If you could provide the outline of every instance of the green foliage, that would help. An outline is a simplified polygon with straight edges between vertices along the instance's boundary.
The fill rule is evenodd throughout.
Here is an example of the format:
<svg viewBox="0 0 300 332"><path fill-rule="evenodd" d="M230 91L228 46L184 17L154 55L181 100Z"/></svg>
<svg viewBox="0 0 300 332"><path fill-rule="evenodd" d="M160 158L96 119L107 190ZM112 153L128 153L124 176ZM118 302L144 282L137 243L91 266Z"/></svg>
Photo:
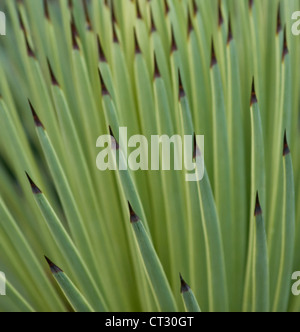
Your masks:
<svg viewBox="0 0 300 332"><path fill-rule="evenodd" d="M300 311L300 298L291 294L292 272L300 269L300 192L299 69L300 39L291 35L291 14L300 8L300 0L78 0L64 1L8 0L1 2L0 9L7 15L7 35L0 38L0 268L7 276L7 296L0 296L0 311L177 311ZM128 127L128 136L139 134L149 139L151 135L205 135L205 175L201 182L185 182L185 171L99 171L96 166L97 137L113 132L112 146L117 149L119 127ZM179 271L189 282L191 288L181 279L181 293ZM47 259L50 269L43 255L54 260L64 271ZM114 162L124 161L125 156L120 153ZM195 145L195 155L204 153Z"/></svg>

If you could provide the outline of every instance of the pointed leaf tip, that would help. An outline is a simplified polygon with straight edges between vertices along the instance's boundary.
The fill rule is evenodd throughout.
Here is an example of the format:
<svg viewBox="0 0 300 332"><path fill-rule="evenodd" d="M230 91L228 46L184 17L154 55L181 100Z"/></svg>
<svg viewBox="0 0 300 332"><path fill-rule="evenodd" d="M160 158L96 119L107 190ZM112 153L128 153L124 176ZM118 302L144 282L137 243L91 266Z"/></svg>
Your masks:
<svg viewBox="0 0 300 332"><path fill-rule="evenodd" d="M36 127L42 127L44 130L44 127L37 114L30 100L28 98L28 101L32 114L34 121Z"/></svg>
<svg viewBox="0 0 300 332"><path fill-rule="evenodd" d="M257 191L256 200L255 209L254 216L256 217L260 215L262 215L262 211L260 203L259 196L258 192Z"/></svg>
<svg viewBox="0 0 300 332"><path fill-rule="evenodd" d="M193 139L193 158L195 161L197 154L197 145L196 136L194 132Z"/></svg>
<svg viewBox="0 0 300 332"><path fill-rule="evenodd" d="M191 33L194 29L191 17L190 12L188 12L188 37L189 37Z"/></svg>
<svg viewBox="0 0 300 332"><path fill-rule="evenodd" d="M153 11L151 9L150 11L151 25L151 33L153 33L157 30L156 27L153 15Z"/></svg>
<svg viewBox="0 0 300 332"><path fill-rule="evenodd" d="M221 4L221 0L219 0L218 3L218 26L219 28L223 25L224 21L222 11Z"/></svg>
<svg viewBox="0 0 300 332"><path fill-rule="evenodd" d="M286 27L285 25L284 32L284 38L283 47L282 58L282 62L284 61L286 57L289 53L288 45L287 40L287 34Z"/></svg>
<svg viewBox="0 0 300 332"><path fill-rule="evenodd" d="M135 50L135 54L141 54L141 50L139 44L136 32L136 31L135 29L134 34Z"/></svg>
<svg viewBox="0 0 300 332"><path fill-rule="evenodd" d="M112 139L112 148L116 150L119 150L119 145L113 133L111 126L109 126L109 129L110 135Z"/></svg>
<svg viewBox="0 0 300 332"><path fill-rule="evenodd" d="M112 130L111 126L109 126L109 130L110 134L113 138L115 138Z"/></svg>
<svg viewBox="0 0 300 332"><path fill-rule="evenodd" d="M253 77L252 86L251 95L250 106L251 106L256 103L258 102L255 89L255 82Z"/></svg>
<svg viewBox="0 0 300 332"><path fill-rule="evenodd" d="M60 268L53 263L48 257L44 256L50 268L52 273L55 274L62 272L63 272Z"/></svg>
<svg viewBox="0 0 300 332"><path fill-rule="evenodd" d="M179 68L178 70L178 74L179 90L179 101L180 99L185 97L185 91L183 86L181 74Z"/></svg>
<svg viewBox="0 0 300 332"><path fill-rule="evenodd" d="M170 8L167 0L164 0L165 10L165 16L167 16L170 11Z"/></svg>
<svg viewBox="0 0 300 332"><path fill-rule="evenodd" d="M228 35L227 40L227 44L228 46L233 39L232 30L231 22L231 18L229 15L228 26Z"/></svg>
<svg viewBox="0 0 300 332"><path fill-rule="evenodd" d="M110 94L107 88L105 83L101 72L99 68L98 71L101 86L102 96L110 95Z"/></svg>
<svg viewBox="0 0 300 332"><path fill-rule="evenodd" d="M278 35L282 30L281 17L280 8L280 4L279 2L277 16L277 21L276 34Z"/></svg>
<svg viewBox="0 0 300 332"><path fill-rule="evenodd" d="M161 76L158 65L157 60L156 54L154 54L154 80L161 77Z"/></svg>
<svg viewBox="0 0 300 332"><path fill-rule="evenodd" d="M20 12L18 8L17 12L19 23L19 25L25 36L27 35L27 32L25 27L24 22L23 20Z"/></svg>
<svg viewBox="0 0 300 332"><path fill-rule="evenodd" d="M196 135L194 132L193 139L193 159L196 160L196 158L201 156L201 152L199 147L197 143L197 140Z"/></svg>
<svg viewBox="0 0 300 332"><path fill-rule="evenodd" d="M253 7L254 1L254 0L249 0L249 8L251 12Z"/></svg>
<svg viewBox="0 0 300 332"><path fill-rule="evenodd" d="M97 35L97 43L98 53L98 57L100 62L107 62L103 49L101 44L99 35Z"/></svg>
<svg viewBox="0 0 300 332"><path fill-rule="evenodd" d="M34 59L36 59L36 57L32 47L30 46L26 33L25 35L25 40L27 51L28 56Z"/></svg>
<svg viewBox="0 0 300 332"><path fill-rule="evenodd" d="M178 49L175 37L174 30L173 26L172 25L171 32L171 54L176 51L178 50Z"/></svg>
<svg viewBox="0 0 300 332"><path fill-rule="evenodd" d="M44 0L44 15L47 20L50 21L50 17L48 5L48 0Z"/></svg>
<svg viewBox="0 0 300 332"><path fill-rule="evenodd" d="M47 62L50 75L51 79L51 81L52 85L59 86L59 84L55 76L49 60L47 57Z"/></svg>
<svg viewBox="0 0 300 332"><path fill-rule="evenodd" d="M33 194L39 194L43 193L41 191L36 185L28 174L29 173L25 172L28 180L31 186Z"/></svg>
<svg viewBox="0 0 300 332"><path fill-rule="evenodd" d="M217 63L216 55L215 50L213 39L212 38L211 49L211 68L215 66Z"/></svg>
<svg viewBox="0 0 300 332"><path fill-rule="evenodd" d="M74 50L78 50L80 49L79 46L77 39L79 35L78 32L74 19L74 17L72 17L71 24L72 41L72 46Z"/></svg>
<svg viewBox="0 0 300 332"><path fill-rule="evenodd" d="M290 153L290 149L287 141L287 135L286 130L284 134L283 150L283 155L284 157L288 155Z"/></svg>
<svg viewBox="0 0 300 332"><path fill-rule="evenodd" d="M119 42L116 30L116 23L112 23L113 37L113 43L118 44Z"/></svg>
<svg viewBox="0 0 300 332"><path fill-rule="evenodd" d="M130 215L130 222L132 223L136 223L136 222L140 221L140 219L134 211L129 201L128 204Z"/></svg>
<svg viewBox="0 0 300 332"><path fill-rule="evenodd" d="M181 293L185 293L189 291L190 289L189 285L185 282L181 274L180 275L181 289Z"/></svg>

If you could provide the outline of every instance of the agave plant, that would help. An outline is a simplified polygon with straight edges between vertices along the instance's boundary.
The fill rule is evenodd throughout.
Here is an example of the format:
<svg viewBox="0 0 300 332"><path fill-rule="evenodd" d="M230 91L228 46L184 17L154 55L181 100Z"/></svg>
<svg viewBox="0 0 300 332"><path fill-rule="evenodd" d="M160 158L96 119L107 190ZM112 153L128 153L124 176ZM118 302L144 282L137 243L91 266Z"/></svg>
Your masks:
<svg viewBox="0 0 300 332"><path fill-rule="evenodd" d="M7 36L0 36L0 188L0 270L6 275L6 296L0 296L0 311L171 311L300 311L300 298L291 294L292 272L300 269L300 195L299 68L300 42L291 33L291 14L300 8L299 0L101 0L67 1L1 0L0 9L6 14ZM150 139L151 135L205 135L205 175L200 182L186 182L185 171L101 170L96 168L97 138L101 135L111 135L108 158L121 159L119 127L127 127L128 136L139 134ZM194 142L194 157L203 156L204 151Z"/></svg>

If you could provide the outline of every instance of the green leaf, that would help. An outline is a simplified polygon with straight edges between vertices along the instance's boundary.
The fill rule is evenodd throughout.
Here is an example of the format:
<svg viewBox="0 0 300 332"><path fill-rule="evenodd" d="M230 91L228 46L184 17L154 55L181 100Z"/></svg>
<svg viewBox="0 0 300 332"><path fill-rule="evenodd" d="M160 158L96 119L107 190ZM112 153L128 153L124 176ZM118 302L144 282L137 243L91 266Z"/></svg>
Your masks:
<svg viewBox="0 0 300 332"><path fill-rule="evenodd" d="M76 312L92 312L93 310L89 305L85 298L82 295L63 271L52 262L46 257L47 263L48 263L52 273L57 282L65 295L69 302Z"/></svg>
<svg viewBox="0 0 300 332"><path fill-rule="evenodd" d="M283 148L284 181L283 200L283 211L281 229L281 239L280 244L281 254L279 262L280 266L278 275L274 302L272 311L277 312L283 312L287 311L288 307L289 294L291 282L291 276L293 272L294 247L295 243L295 199L294 180L292 160L290 150L287 141L286 132L285 134Z"/></svg>
<svg viewBox="0 0 300 332"><path fill-rule="evenodd" d="M270 308L269 299L269 266L268 259L267 242L265 226L258 194L257 195L255 210L255 231L253 242L253 256L252 271L253 293L252 292L253 309L252 307L253 312L269 312Z"/></svg>
<svg viewBox="0 0 300 332"><path fill-rule="evenodd" d="M201 312L200 308L194 295L192 290L191 289L186 283L183 279L181 275L180 274L181 284L181 292L185 306L187 312Z"/></svg>
<svg viewBox="0 0 300 332"><path fill-rule="evenodd" d="M170 312L176 312L177 308L167 279L162 266L156 253L152 243L139 217L134 212L129 203L130 211L130 219L131 223L135 236L136 241L141 255L143 259L144 264L148 277L148 279L152 286L155 296L160 307L161 311Z"/></svg>
<svg viewBox="0 0 300 332"><path fill-rule="evenodd" d="M106 311L106 304L98 287L92 277L89 270L84 262L82 257L72 240L64 228L62 222L60 221L42 192L40 190L34 183L28 175L27 175L36 201L55 240L68 261L69 261L82 287L85 291L87 297L91 302L96 311Z"/></svg>

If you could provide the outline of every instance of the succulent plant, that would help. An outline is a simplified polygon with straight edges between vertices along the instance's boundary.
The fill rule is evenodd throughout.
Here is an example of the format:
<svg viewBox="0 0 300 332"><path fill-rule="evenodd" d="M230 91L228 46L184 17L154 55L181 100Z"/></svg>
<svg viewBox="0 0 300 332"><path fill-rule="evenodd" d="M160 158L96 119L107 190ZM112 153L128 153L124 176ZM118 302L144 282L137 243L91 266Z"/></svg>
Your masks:
<svg viewBox="0 0 300 332"><path fill-rule="evenodd" d="M300 311L300 298L291 294L292 273L300 269L300 193L299 68L300 42L291 33L291 14L300 8L300 1L286 0L210 0L76 0L8 1L1 1L0 8L7 16L7 36L0 36L0 270L6 274L6 296L0 296L0 311L171 311ZM95 163L100 149L96 147L97 137L111 134L110 150L119 161L119 127L127 127L128 136L139 134L149 139L153 135L205 135L205 173L199 182L185 182L185 171L98 170ZM194 143L194 158L204 152Z"/></svg>

